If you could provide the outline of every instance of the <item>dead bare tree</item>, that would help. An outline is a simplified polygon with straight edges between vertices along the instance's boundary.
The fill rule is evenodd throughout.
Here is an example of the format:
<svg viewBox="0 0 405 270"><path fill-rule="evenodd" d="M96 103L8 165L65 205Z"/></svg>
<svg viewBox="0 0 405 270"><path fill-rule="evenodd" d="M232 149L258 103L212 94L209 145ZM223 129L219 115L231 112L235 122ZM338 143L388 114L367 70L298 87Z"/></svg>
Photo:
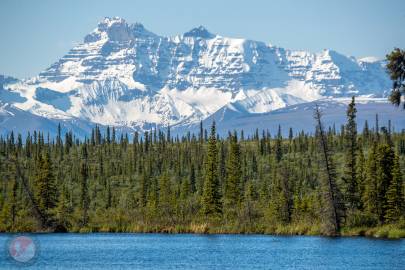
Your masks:
<svg viewBox="0 0 405 270"><path fill-rule="evenodd" d="M334 236L338 235L341 227L341 221L344 216L344 205L342 199L342 195L336 183L337 176L331 150L329 146L328 139L325 133L322 121L322 114L318 105L316 104L314 113L314 117L316 122L316 132L322 158L322 173L321 180L323 203L322 213L323 225L324 225L323 232L325 235Z"/></svg>

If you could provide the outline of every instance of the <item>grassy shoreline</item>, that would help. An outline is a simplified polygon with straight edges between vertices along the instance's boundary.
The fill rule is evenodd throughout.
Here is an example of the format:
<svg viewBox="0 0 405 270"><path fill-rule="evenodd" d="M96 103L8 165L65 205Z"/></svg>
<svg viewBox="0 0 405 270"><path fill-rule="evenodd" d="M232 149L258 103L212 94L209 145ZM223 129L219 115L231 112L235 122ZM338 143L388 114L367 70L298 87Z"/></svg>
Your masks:
<svg viewBox="0 0 405 270"><path fill-rule="evenodd" d="M300 224L293 224L282 226L280 225L266 228L262 227L248 228L234 228L226 226L211 226L206 223L196 224L170 226L165 226L157 225L153 226L139 225L139 224L126 228L121 228L101 227L97 228L93 227L77 228L73 228L66 233L151 233L174 234L256 234L269 235L292 236L325 236L320 231L320 227L316 225L311 227ZM395 224L391 224L375 227L356 227L352 228L344 227L342 229L337 237L368 237L386 239L401 239L405 238L405 228ZM54 231L46 230L44 231L25 231L29 233L54 233ZM9 231L7 232L0 232L3 233L23 233L23 231Z"/></svg>

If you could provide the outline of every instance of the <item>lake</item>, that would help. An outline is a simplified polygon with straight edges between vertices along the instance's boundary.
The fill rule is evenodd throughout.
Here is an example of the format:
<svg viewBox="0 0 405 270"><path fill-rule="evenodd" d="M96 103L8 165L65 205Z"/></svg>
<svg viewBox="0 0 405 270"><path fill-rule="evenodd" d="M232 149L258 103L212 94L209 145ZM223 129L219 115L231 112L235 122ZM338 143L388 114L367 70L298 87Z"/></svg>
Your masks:
<svg viewBox="0 0 405 270"><path fill-rule="evenodd" d="M231 235L203 235L181 234L174 235L160 234L120 234L106 233L84 234L33 234L29 235L40 248L33 263L23 268L8 256L8 245L15 235L7 234L0 234L0 246L3 250L0 255L0 269L174 269L324 269L405 269L405 240L393 240L373 239L357 237L335 238L300 236Z"/></svg>

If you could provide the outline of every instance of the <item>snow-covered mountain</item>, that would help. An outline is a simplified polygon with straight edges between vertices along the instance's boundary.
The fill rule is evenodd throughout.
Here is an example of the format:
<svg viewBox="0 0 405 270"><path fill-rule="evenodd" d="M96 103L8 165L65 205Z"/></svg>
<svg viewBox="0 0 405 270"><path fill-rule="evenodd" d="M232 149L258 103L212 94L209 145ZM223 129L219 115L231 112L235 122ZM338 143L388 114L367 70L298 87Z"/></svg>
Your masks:
<svg viewBox="0 0 405 270"><path fill-rule="evenodd" d="M165 126L188 127L228 108L237 108L238 112L247 115L261 114L299 104L309 103L317 100L349 97L353 95L374 98L386 97L391 85L383 62L369 58L359 59L348 57L331 50L325 50L319 53L289 50L252 40L224 37L211 33L201 25L181 35L166 37L152 33L139 23L129 24L122 18L106 18L89 34L85 37L83 42L70 50L65 56L35 77L20 81L9 77L0 76L0 101L4 109L21 111L53 121L74 122L79 121L91 124L110 125L142 130L155 126Z"/></svg>

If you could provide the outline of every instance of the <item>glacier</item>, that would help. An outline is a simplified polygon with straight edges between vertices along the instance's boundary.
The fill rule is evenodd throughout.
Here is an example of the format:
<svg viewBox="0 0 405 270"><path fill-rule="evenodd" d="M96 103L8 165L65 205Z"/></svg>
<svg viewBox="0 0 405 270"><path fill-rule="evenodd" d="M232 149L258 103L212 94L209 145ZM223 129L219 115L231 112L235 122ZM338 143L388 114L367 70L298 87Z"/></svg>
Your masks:
<svg viewBox="0 0 405 270"><path fill-rule="evenodd" d="M229 129L243 127L241 119L239 123L228 113L259 119L256 124L260 129L265 115L282 111L285 115L293 107L296 112L317 102L342 105L343 100L354 95L370 105L363 108L378 111L381 107L389 116L389 106L385 101L392 85L385 68L385 62L370 57L358 59L344 55L332 50L325 50L318 53L290 50L253 40L224 37L210 32L201 25L183 34L171 37L162 36L149 31L140 23L130 24L120 17L105 17L92 32L85 36L83 42L73 48L63 57L35 77L20 80L0 75L0 104L8 126L13 121L11 115L24 115L37 121L51 121L43 127L53 127L54 123L61 122L68 128L75 129L76 124L83 134L93 125L120 127L124 130L144 131L151 128L172 126L181 131L193 127L201 121L216 119ZM392 106L392 117L399 111ZM405 128L405 123L401 122L396 126ZM11 129L2 124L2 131ZM217 118L226 112L227 117Z"/></svg>

